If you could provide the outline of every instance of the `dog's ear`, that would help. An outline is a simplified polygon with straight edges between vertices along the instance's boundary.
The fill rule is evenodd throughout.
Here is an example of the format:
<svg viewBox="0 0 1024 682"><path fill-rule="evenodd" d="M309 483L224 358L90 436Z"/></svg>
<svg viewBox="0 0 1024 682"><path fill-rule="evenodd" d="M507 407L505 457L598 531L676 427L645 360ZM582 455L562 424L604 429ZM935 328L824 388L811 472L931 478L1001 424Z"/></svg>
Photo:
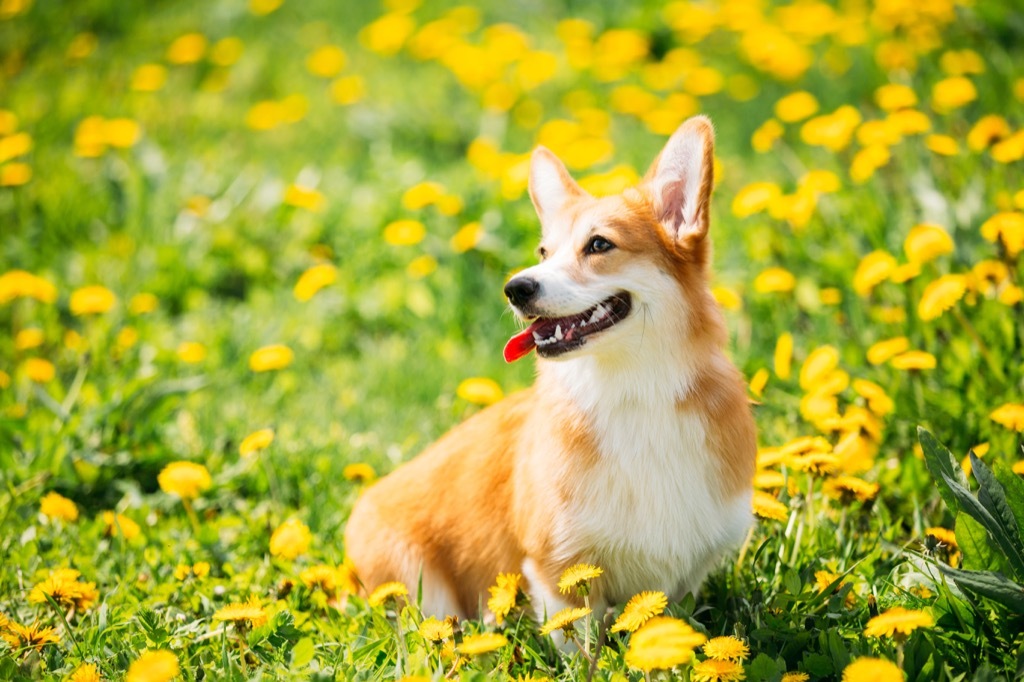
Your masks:
<svg viewBox="0 0 1024 682"><path fill-rule="evenodd" d="M573 179L564 165L550 150L543 146L539 146L532 152L528 182L529 192L536 210L542 221L558 212L570 199L583 195L584 191Z"/></svg>
<svg viewBox="0 0 1024 682"><path fill-rule="evenodd" d="M684 122L671 137L648 171L644 179L649 189L655 213L661 223L675 240L700 240L708 233L710 198L713 184L713 166L714 132L710 120L705 116L695 116Z"/></svg>

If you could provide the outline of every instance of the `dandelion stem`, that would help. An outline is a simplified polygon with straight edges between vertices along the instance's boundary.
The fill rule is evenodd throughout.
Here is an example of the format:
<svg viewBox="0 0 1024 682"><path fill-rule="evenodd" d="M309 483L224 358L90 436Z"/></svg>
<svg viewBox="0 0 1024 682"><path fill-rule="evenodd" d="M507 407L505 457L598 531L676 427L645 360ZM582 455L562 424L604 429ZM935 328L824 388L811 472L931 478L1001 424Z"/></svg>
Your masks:
<svg viewBox="0 0 1024 682"><path fill-rule="evenodd" d="M589 658L590 634L591 617L589 596L586 592L583 596L584 604L588 611L584 625L585 629L584 638L584 653Z"/></svg>
<svg viewBox="0 0 1024 682"><path fill-rule="evenodd" d="M189 498L182 497L182 503L192 526L193 532L195 533L197 540L201 532L201 530L198 518Z"/></svg>

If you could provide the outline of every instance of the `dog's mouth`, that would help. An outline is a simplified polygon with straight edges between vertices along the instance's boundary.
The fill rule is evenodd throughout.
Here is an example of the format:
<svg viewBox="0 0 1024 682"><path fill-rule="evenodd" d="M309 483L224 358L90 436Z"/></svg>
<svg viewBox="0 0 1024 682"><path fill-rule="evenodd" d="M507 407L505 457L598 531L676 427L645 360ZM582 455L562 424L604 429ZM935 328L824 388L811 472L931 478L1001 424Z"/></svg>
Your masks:
<svg viewBox="0 0 1024 682"><path fill-rule="evenodd" d="M631 295L623 290L591 308L575 315L558 318L537 317L527 329L512 337L507 343L504 349L504 359L510 363L522 358L535 348L540 356L546 358L555 357L579 348L586 343L588 337L611 327L626 318L631 310Z"/></svg>

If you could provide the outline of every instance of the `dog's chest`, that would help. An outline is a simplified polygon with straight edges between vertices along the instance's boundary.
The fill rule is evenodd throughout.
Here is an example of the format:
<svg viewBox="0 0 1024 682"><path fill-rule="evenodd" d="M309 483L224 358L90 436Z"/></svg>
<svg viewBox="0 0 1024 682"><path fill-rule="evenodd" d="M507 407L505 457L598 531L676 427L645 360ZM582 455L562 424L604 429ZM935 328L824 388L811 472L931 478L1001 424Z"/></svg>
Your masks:
<svg viewBox="0 0 1024 682"><path fill-rule="evenodd" d="M695 588L711 565L729 545L738 542L749 523L749 502L744 510L732 500L723 500L716 454L709 450L706 425L698 415L678 411L673 404L657 410L621 405L595 417L598 460L573 486L574 537L565 538L568 547L605 568L604 587L611 600L619 601L643 589L658 589L671 593Z"/></svg>

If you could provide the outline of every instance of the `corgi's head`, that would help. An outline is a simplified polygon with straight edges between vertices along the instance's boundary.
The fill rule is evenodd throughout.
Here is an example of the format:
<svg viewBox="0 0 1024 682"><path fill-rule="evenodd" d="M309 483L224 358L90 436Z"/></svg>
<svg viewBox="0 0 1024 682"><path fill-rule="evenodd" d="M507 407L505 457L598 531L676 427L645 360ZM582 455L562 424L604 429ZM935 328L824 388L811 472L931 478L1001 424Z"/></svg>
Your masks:
<svg viewBox="0 0 1024 682"><path fill-rule="evenodd" d="M541 262L516 274L506 285L505 292L516 313L531 324L507 343L504 357L511 363L535 348L542 358L568 358L583 354L634 353L643 345L679 344L702 329L718 329L718 315L707 286L709 207L713 181L713 128L708 118L699 115L684 122L668 141L639 185L613 197L595 198L578 186L561 162L547 148L537 147L530 162L529 191L542 225L542 237L538 252Z"/></svg>

